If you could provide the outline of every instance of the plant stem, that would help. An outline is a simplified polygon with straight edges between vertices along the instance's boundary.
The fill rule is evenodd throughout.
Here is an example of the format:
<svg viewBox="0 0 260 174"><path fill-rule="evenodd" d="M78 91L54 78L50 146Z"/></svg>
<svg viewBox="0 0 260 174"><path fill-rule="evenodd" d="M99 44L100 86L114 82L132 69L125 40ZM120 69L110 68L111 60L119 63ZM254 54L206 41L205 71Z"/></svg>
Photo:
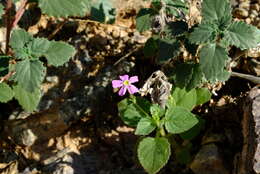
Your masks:
<svg viewBox="0 0 260 174"><path fill-rule="evenodd" d="M21 4L19 8L16 13L14 21L12 23L12 28L15 27L20 20L25 11L25 7L28 0L22 0Z"/></svg>
<svg viewBox="0 0 260 174"><path fill-rule="evenodd" d="M7 3L5 14L6 18L6 46L5 53L8 54L9 48L10 35L11 31L12 24L11 19L11 12L12 4L12 0L8 0Z"/></svg>

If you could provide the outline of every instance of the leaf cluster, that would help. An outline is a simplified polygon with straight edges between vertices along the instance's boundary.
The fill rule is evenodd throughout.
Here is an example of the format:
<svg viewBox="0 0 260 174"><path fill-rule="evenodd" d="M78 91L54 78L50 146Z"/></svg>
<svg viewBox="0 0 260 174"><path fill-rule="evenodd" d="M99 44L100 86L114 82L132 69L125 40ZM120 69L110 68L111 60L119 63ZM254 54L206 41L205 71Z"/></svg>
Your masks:
<svg viewBox="0 0 260 174"><path fill-rule="evenodd" d="M126 125L136 127L135 134L143 136L154 135L156 137L144 137L139 143L137 151L139 161L146 171L151 174L156 173L166 164L171 153L170 143L167 134L179 134L184 139L192 139L197 135L201 127L202 120L190 111L196 106L205 103L210 99L211 95L208 90L203 88L199 89L194 88L188 91L176 87L172 92L165 108L161 108L158 104L153 104L143 98L131 96L130 98L127 98L118 103L119 114Z"/></svg>
<svg viewBox="0 0 260 174"><path fill-rule="evenodd" d="M75 48L63 42L53 41L49 41L44 38L35 38L23 29L18 29L13 31L11 38L10 44L14 52L16 59L16 64L9 66L9 72L15 72L15 73L12 79L12 89L7 83L1 83L1 91L4 95L0 95L0 102L6 102L12 99L13 97L18 100L18 101L23 108L28 111L32 111L36 109L41 97L40 86L45 77L46 69L42 61L40 61L40 57L46 57L48 64L55 66L60 66L69 61L69 60L75 53ZM7 65L1 67L1 69L5 69ZM1 57L0 60L4 60Z"/></svg>

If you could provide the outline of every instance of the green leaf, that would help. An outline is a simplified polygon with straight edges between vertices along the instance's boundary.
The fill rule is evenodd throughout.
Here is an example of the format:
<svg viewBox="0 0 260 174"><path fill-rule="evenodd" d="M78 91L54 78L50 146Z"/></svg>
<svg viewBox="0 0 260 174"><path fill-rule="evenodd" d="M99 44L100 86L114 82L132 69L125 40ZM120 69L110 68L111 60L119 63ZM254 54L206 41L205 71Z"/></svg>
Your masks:
<svg viewBox="0 0 260 174"><path fill-rule="evenodd" d="M141 164L146 171L150 174L154 174L158 172L163 166L165 166L169 158L171 153L170 144L167 139L163 137L159 138L154 138L149 137L145 138L139 143L137 152L138 154L138 158Z"/></svg>
<svg viewBox="0 0 260 174"><path fill-rule="evenodd" d="M18 49L16 50L23 49L27 43L33 39L32 35L29 34L29 33L22 29L15 29L17 30L13 30L10 41L10 44L13 49Z"/></svg>
<svg viewBox="0 0 260 174"><path fill-rule="evenodd" d="M29 43L29 49L31 50L31 54L34 58L38 58L44 55L44 54L48 49L50 45L50 41L46 40L48 39L42 38L35 38L32 40L33 41Z"/></svg>
<svg viewBox="0 0 260 174"><path fill-rule="evenodd" d="M152 104L150 108L150 112L152 116L155 116L160 118L161 117L164 115L165 111L162 107L157 104Z"/></svg>
<svg viewBox="0 0 260 174"><path fill-rule="evenodd" d="M197 44L208 43L216 40L218 30L216 25L213 23L209 22L205 22L198 25L190 35L189 37L189 41L192 43Z"/></svg>
<svg viewBox="0 0 260 174"><path fill-rule="evenodd" d="M147 101L138 97L136 97L136 103L133 103L131 99L127 98L123 100L118 103L118 108L119 114L121 118L124 122L126 124L133 127L137 126L138 123L140 119L149 116L144 113L149 113L149 109L151 104Z"/></svg>
<svg viewBox="0 0 260 174"><path fill-rule="evenodd" d="M163 63L169 60L170 59L175 57L179 55L180 51L180 42L174 39L160 39L159 42L159 51L158 55L159 63Z"/></svg>
<svg viewBox="0 0 260 174"><path fill-rule="evenodd" d="M0 5L0 15L1 17L4 13L4 7L1 3Z"/></svg>
<svg viewBox="0 0 260 174"><path fill-rule="evenodd" d="M158 46L157 39L153 37L152 37L147 40L143 49L144 55L147 57L151 57L155 56L158 50Z"/></svg>
<svg viewBox="0 0 260 174"><path fill-rule="evenodd" d="M177 106L175 107L170 108L166 111L165 122L165 126L167 131L171 133L176 134L182 133L190 129L199 122L195 115L190 112L185 108Z"/></svg>
<svg viewBox="0 0 260 174"><path fill-rule="evenodd" d="M11 57L10 56L2 55L0 57L0 76L3 76L7 74L8 73L9 61Z"/></svg>
<svg viewBox="0 0 260 174"><path fill-rule="evenodd" d="M91 8L91 19L94 20L104 23L106 22L109 23L113 23L115 19L115 8L113 6L112 2L107 0L98 0Z"/></svg>
<svg viewBox="0 0 260 174"><path fill-rule="evenodd" d="M180 134L181 138L185 140L191 140L195 138L195 137L199 135L200 132L205 126L206 121L203 119L197 116L196 116L198 120L198 124L197 124L190 129Z"/></svg>
<svg viewBox="0 0 260 174"><path fill-rule="evenodd" d="M153 9L148 8L144 8L142 9L138 12L138 13L136 17L136 27L139 32L143 32L150 29L152 25L152 17L155 13Z"/></svg>
<svg viewBox="0 0 260 174"><path fill-rule="evenodd" d="M223 40L227 40L231 46L232 45L242 49L247 49L255 47L257 47L258 42L257 41L258 38L256 36L258 35L254 34L258 32L256 27L252 26L240 21L239 22L237 21L238 22L233 22L227 29L224 34L224 36Z"/></svg>
<svg viewBox="0 0 260 174"><path fill-rule="evenodd" d="M200 68L200 66L199 64L189 63L180 63L182 64L177 64L173 72L173 74L171 77L174 81L175 86L176 86L180 88L186 88L187 90L191 90L191 89L196 87L201 83L203 76L203 74Z"/></svg>
<svg viewBox="0 0 260 174"><path fill-rule="evenodd" d="M47 14L48 15L56 17L60 17L77 16L85 16L86 14L90 9L90 0L48 0L39 0L39 7L41 8L42 12Z"/></svg>
<svg viewBox="0 0 260 174"><path fill-rule="evenodd" d="M169 14L175 16L177 18L181 18L185 15L188 14L188 10L187 3L186 3L181 0L173 0L175 1L169 0L162 0L165 2L166 6L166 10L167 14Z"/></svg>
<svg viewBox="0 0 260 174"><path fill-rule="evenodd" d="M47 59L49 64L56 66L60 66L69 61L69 60L75 53L76 52L74 47L66 43L62 42L51 41L49 47L45 53L46 54L44 54Z"/></svg>
<svg viewBox="0 0 260 174"><path fill-rule="evenodd" d="M227 27L231 22L232 18L231 11L231 7L227 0L204 0L202 4L202 14L203 20L208 21L212 21L216 22L221 29Z"/></svg>
<svg viewBox="0 0 260 174"><path fill-rule="evenodd" d="M180 106L185 108L189 110L191 110L196 106L197 100L197 94L195 89L189 90L191 91L186 91L186 89L181 89L177 87L173 90L172 97L173 97L176 104L176 106Z"/></svg>
<svg viewBox="0 0 260 174"><path fill-rule="evenodd" d="M196 105L198 105L203 104L207 102L211 99L211 95L210 91L206 88L198 88L197 90L196 88L197 100Z"/></svg>
<svg viewBox="0 0 260 174"><path fill-rule="evenodd" d="M19 104L27 111L30 112L34 111L37 107L41 97L41 93L39 88L37 89L32 93L25 90L21 87L22 86L17 85L13 87L13 88L15 95L14 97L18 100Z"/></svg>
<svg viewBox="0 0 260 174"><path fill-rule="evenodd" d="M171 34L169 35L175 36L173 37L179 36L183 34L188 31L188 26L187 22L181 21L176 21L174 22L170 22L166 24L165 28L165 32Z"/></svg>
<svg viewBox="0 0 260 174"><path fill-rule="evenodd" d="M0 102L6 103L7 102L13 98L14 94L13 90L10 88L8 84L4 83L0 83Z"/></svg>
<svg viewBox="0 0 260 174"><path fill-rule="evenodd" d="M15 79L18 83L20 85L26 90L29 92L34 92L35 90L35 89L39 88L41 83L43 80L45 76L46 69L43 65L39 60L31 60L25 59L27 60L23 60L17 63L15 69L16 72L14 76Z"/></svg>
<svg viewBox="0 0 260 174"><path fill-rule="evenodd" d="M135 133L135 135L146 135L150 134L154 129L155 131L156 126L154 122L151 117L147 117L143 118L140 118L142 119L138 122L137 127Z"/></svg>
<svg viewBox="0 0 260 174"><path fill-rule="evenodd" d="M215 82L223 78L223 74L222 73L225 67L226 61L228 60L228 56L227 51L223 48L215 44L208 44L204 46L203 46L201 50L200 51L200 63L202 71L204 74L207 80L208 80L211 82Z"/></svg>

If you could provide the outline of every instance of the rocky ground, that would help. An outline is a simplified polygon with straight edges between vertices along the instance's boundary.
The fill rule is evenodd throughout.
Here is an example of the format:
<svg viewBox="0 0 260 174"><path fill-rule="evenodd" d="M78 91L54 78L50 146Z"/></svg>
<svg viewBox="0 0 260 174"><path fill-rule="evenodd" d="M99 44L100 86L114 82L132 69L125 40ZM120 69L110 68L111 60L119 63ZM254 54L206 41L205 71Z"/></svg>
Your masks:
<svg viewBox="0 0 260 174"><path fill-rule="evenodd" d="M111 25L80 19L71 19L65 23L57 34L50 32L60 24L58 20L41 15L39 21L27 29L36 36L43 36L58 40L63 40L75 46L77 52L74 58L62 68L48 67L47 76L42 86L43 96L37 111L33 113L27 113L22 110L15 101L1 106L0 141L0 174L36 174L40 173L49 174L140 174L145 173L137 161L135 153L135 144L138 139L133 133L133 129L124 125L118 116L116 104L121 98L112 92L111 81L120 75L126 73L130 74L137 73L141 79L140 86L154 70L143 58L142 48L150 33L141 34L136 31L134 19L139 8L148 5L137 0L120 0L117 19L115 24ZM159 173L164 174L174 173L183 174L252 174L245 173L242 163L246 150L243 144L249 140L245 139L247 133L242 131L248 125L244 120L246 114L259 116L259 89L249 100L248 96L250 90L256 85L242 78L233 77L221 88L208 104L195 110L200 116L206 120L206 125L202 132L193 142L194 146L192 152L193 157L188 165L178 165L174 159L170 159L169 164ZM260 1L254 0L231 0L233 8L233 14L235 18L260 27ZM234 70L260 77L260 63L258 47L249 51L236 62L238 64ZM148 66L142 66L145 62Z"/></svg>

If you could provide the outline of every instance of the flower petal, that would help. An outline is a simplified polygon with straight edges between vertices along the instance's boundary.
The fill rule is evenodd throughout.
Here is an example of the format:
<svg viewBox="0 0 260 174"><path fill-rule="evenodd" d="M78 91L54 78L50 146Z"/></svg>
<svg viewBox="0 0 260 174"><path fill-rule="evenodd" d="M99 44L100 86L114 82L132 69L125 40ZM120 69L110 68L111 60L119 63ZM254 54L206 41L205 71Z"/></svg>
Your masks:
<svg viewBox="0 0 260 174"><path fill-rule="evenodd" d="M127 85L127 88L130 94L133 94L139 91L138 88L133 85L129 85L128 87Z"/></svg>
<svg viewBox="0 0 260 174"><path fill-rule="evenodd" d="M129 81L132 83L138 82L139 80L138 81L138 76L134 76L130 77Z"/></svg>
<svg viewBox="0 0 260 174"><path fill-rule="evenodd" d="M122 86L121 90L120 88L118 95L119 93L119 96L121 96L125 95L127 88L124 86Z"/></svg>
<svg viewBox="0 0 260 174"><path fill-rule="evenodd" d="M114 88L118 88L123 86L123 81L119 80L113 80L112 83L112 87Z"/></svg>
<svg viewBox="0 0 260 174"><path fill-rule="evenodd" d="M129 76L127 75L122 75L124 76L119 76L119 78L123 81L129 80Z"/></svg>

